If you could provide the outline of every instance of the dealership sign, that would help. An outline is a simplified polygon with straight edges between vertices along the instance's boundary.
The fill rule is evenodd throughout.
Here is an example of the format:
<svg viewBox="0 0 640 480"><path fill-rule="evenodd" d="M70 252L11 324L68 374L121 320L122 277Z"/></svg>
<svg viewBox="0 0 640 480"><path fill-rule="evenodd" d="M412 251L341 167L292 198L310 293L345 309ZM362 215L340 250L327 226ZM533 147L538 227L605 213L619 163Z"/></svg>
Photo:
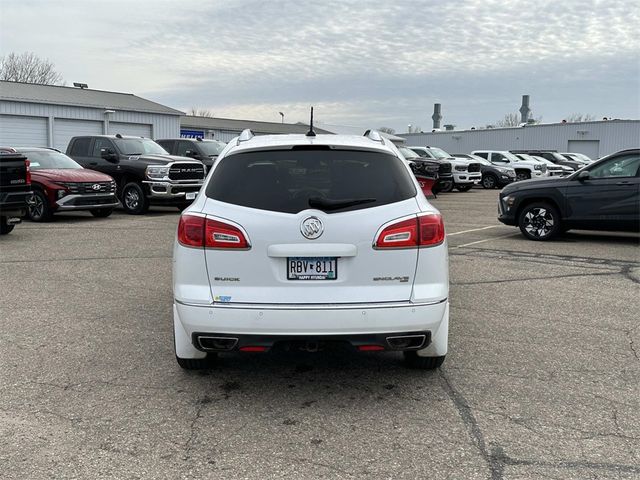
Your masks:
<svg viewBox="0 0 640 480"><path fill-rule="evenodd" d="M180 137L183 138L204 138L204 131L200 130L185 129L181 129L180 132Z"/></svg>

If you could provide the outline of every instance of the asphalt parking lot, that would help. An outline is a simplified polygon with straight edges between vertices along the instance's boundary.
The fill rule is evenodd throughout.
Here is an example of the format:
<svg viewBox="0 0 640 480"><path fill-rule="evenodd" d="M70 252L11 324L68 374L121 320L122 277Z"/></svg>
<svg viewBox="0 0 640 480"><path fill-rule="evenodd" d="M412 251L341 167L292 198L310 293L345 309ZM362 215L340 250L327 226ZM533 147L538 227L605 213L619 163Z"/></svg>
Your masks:
<svg viewBox="0 0 640 480"><path fill-rule="evenodd" d="M442 370L428 373L405 369L399 354L295 353L226 355L213 371L184 373L174 361L171 324L171 249L178 216L177 210L160 210L135 218L118 211L109 219L94 219L88 214L60 215L49 224L24 223L0 241L0 439L0 477L9 478L333 478L530 479L639 478L640 472L640 252L638 235L571 232L554 242L538 243L525 240L516 229L496 222L496 191L475 190L443 195L434 201L444 214L449 236L451 275L450 351Z"/></svg>

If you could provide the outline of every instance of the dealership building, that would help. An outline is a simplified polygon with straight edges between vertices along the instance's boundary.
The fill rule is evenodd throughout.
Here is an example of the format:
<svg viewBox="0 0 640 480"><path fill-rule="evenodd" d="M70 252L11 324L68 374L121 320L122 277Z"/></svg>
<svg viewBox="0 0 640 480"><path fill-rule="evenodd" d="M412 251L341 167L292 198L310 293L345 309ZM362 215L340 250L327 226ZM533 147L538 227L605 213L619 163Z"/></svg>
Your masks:
<svg viewBox="0 0 640 480"><path fill-rule="evenodd" d="M181 112L174 109L131 94L72 87L54 86L0 81L0 145L9 146L50 146L65 151L71 137L79 135L122 134L158 138L173 138L179 136Z"/></svg>
<svg viewBox="0 0 640 480"><path fill-rule="evenodd" d="M226 142L237 136L245 129L251 129L255 135L282 134L306 134L309 130L309 125L301 123L290 124L290 123L268 122L196 116L183 116L180 120L180 133L182 137L215 139ZM333 133L320 128L314 127L314 132L326 134Z"/></svg>

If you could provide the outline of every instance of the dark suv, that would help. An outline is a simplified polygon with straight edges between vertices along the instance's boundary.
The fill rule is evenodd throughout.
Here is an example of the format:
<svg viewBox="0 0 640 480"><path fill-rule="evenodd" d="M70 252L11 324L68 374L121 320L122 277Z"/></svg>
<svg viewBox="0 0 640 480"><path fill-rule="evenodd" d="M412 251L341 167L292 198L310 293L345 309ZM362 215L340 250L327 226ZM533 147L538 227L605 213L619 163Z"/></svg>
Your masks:
<svg viewBox="0 0 640 480"><path fill-rule="evenodd" d="M13 230L15 225L21 222L21 217L26 214L27 206L27 202L31 200L32 196L31 182L30 163L24 155L0 149L0 235L4 235L9 233Z"/></svg>
<svg viewBox="0 0 640 480"><path fill-rule="evenodd" d="M177 138L175 139L162 139L156 140L166 151L173 155L188 157L201 161L207 168L208 172L215 161L226 145L226 143L220 141L198 138Z"/></svg>
<svg viewBox="0 0 640 480"><path fill-rule="evenodd" d="M108 135L73 137L67 148L67 155L84 167L108 174L115 179L117 186L117 194L125 210L131 214L144 214L151 205L176 206L182 210L191 203L202 186L205 174L205 168L201 161L171 155L153 140L141 137L117 135Z"/></svg>

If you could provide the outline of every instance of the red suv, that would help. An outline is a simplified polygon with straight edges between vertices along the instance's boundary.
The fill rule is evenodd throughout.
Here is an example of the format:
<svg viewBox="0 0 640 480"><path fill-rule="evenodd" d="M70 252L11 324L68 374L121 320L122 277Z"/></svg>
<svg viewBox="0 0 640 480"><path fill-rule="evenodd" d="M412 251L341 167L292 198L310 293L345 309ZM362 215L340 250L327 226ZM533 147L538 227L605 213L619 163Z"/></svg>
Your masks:
<svg viewBox="0 0 640 480"><path fill-rule="evenodd" d="M29 147L18 148L6 147L0 147L0 152L21 153L29 159L30 163L33 198L28 205L28 215L30 219L37 222L50 220L53 214L58 211L88 210L96 217L108 217L119 203L115 194L116 185L113 179L108 175L84 168L69 157L54 149Z"/></svg>

